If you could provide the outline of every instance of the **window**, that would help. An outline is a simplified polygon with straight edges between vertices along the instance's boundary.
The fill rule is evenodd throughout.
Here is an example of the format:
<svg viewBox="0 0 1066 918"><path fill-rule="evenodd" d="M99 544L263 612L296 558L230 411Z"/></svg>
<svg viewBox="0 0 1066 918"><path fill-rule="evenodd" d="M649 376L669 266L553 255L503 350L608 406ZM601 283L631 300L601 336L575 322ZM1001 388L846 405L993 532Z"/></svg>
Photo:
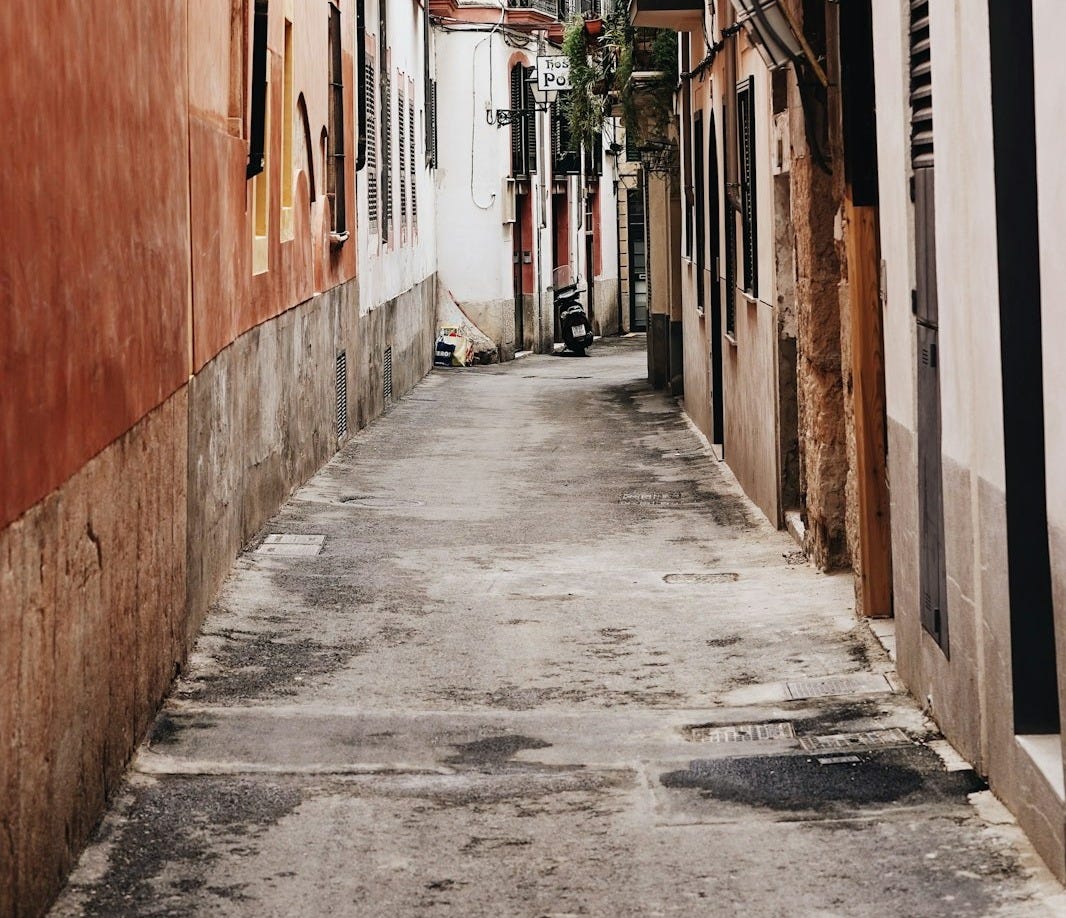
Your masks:
<svg viewBox="0 0 1066 918"><path fill-rule="evenodd" d="M699 111L695 116L692 135L694 208L694 241L694 255L696 274L696 303L698 314L703 315L705 311L705 232L706 224L705 201L704 133L703 122L703 112Z"/></svg>
<svg viewBox="0 0 1066 918"><path fill-rule="evenodd" d="M399 159L398 163L400 198L400 219L401 225L405 224L407 219L407 201L408 197L407 172L407 157L406 96L402 75L398 75L397 82L397 113L398 153Z"/></svg>
<svg viewBox="0 0 1066 918"><path fill-rule="evenodd" d="M270 122L268 103L269 98L267 37L268 9L267 0L257 0L254 11L253 32L252 81L249 142L249 158L246 171L247 176L253 179L252 210L252 269L255 274L266 272L269 264L269 163L268 158Z"/></svg>
<svg viewBox="0 0 1066 918"><path fill-rule="evenodd" d="M911 132L916 263L914 300L917 348L916 360L918 484L920 517L919 562L920 618L924 628L944 651L948 653L948 632L944 554L944 524L941 447L942 433L938 343L938 312L935 240L933 124L930 38L927 2L914 2L911 7L910 30Z"/></svg>
<svg viewBox="0 0 1066 918"><path fill-rule="evenodd" d="M245 176L250 179L260 174L265 169L266 131L266 108L268 75L267 66L267 46L268 0L256 0L254 11L251 85L251 103L249 131L249 156Z"/></svg>
<svg viewBox="0 0 1066 918"><path fill-rule="evenodd" d="M429 93L428 98L429 115L426 141L427 151L427 166L432 169L437 168L438 162L437 110L437 81L431 78L428 82Z"/></svg>
<svg viewBox="0 0 1066 918"><path fill-rule="evenodd" d="M536 123L534 101L528 78L532 72L533 67L526 67L519 63L511 69L510 108L523 114L511 123L512 165L512 174L517 177L526 176L536 172Z"/></svg>
<svg viewBox="0 0 1066 918"><path fill-rule="evenodd" d="M737 103L740 180L740 198L742 222L743 263L743 281L745 291L753 297L758 297L757 205L756 143L755 130L755 98L754 75L737 89Z"/></svg>
<svg viewBox="0 0 1066 918"><path fill-rule="evenodd" d="M293 215L295 174L293 153L295 118L293 69L293 23L286 18L284 27L283 102L281 189L282 202L281 237L282 241L292 239L294 235L294 219Z"/></svg>
<svg viewBox="0 0 1066 918"><path fill-rule="evenodd" d="M580 155L572 140L568 116L562 110L558 103L552 103L551 109L553 169L554 174L576 174L580 173Z"/></svg>
<svg viewBox="0 0 1066 918"><path fill-rule="evenodd" d="M725 208L724 235L725 263L725 334L735 340L736 330L737 245L737 216L739 203L727 188ZM731 144L723 143L723 170L727 176L731 167L729 158L732 154ZM728 104L722 103L722 123L728 126L730 114Z"/></svg>
<svg viewBox="0 0 1066 918"><path fill-rule="evenodd" d="M389 47L388 43L387 0L379 0L379 30L378 39L380 102L380 172L379 185L381 198L380 205L380 230L382 241L388 241L390 237L393 208L392 171L392 103Z"/></svg>
<svg viewBox="0 0 1066 918"><path fill-rule="evenodd" d="M379 202L378 151L376 105L376 81L374 77L375 63L373 56L368 54L366 59L364 83L365 113L366 124L365 128L366 144L366 177L368 208L368 218L371 232L376 232L378 228Z"/></svg>
<svg viewBox="0 0 1066 918"><path fill-rule="evenodd" d="M330 86L329 103L329 154L327 158L327 197L331 206L331 235L342 242L347 236L345 204L344 108L340 10L334 3L329 4L329 82Z"/></svg>
<svg viewBox="0 0 1066 918"><path fill-rule="evenodd" d="M413 83L409 86L408 107L409 142L410 146L409 167L411 212L411 221L412 227L417 227L417 182L416 159L416 124Z"/></svg>

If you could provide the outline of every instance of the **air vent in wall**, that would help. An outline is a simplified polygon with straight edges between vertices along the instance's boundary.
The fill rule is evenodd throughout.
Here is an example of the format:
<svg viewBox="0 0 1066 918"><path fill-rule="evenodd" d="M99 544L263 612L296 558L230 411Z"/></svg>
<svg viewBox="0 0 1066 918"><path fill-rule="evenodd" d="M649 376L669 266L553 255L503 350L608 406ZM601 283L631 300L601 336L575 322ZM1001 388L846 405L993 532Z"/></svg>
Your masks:
<svg viewBox="0 0 1066 918"><path fill-rule="evenodd" d="M391 405L393 398L393 379L392 350L391 345L385 348L383 363L383 379L384 401L386 406Z"/></svg>
<svg viewBox="0 0 1066 918"><path fill-rule="evenodd" d="M336 423L338 440L348 432L347 370L346 352L341 352L336 359Z"/></svg>

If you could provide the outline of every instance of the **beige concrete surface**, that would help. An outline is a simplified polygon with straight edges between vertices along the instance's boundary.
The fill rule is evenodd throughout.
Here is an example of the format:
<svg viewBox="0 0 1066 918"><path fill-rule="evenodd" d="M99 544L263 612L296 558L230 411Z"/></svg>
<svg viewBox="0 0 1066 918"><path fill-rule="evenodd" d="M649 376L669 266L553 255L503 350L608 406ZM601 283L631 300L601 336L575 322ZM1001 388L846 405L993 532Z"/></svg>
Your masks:
<svg viewBox="0 0 1066 918"><path fill-rule="evenodd" d="M935 731L899 684L880 644L853 613L851 577L820 575L805 563L789 535L771 528L667 399L646 386L641 337L598 343L585 359L536 355L505 366L434 372L380 420L361 432L269 522L236 564L207 620L192 662L55 909L53 915L854 916L1055 915L1066 907L1059 888L972 771L944 765ZM324 537L317 555L311 537L258 547L272 533Z"/></svg>

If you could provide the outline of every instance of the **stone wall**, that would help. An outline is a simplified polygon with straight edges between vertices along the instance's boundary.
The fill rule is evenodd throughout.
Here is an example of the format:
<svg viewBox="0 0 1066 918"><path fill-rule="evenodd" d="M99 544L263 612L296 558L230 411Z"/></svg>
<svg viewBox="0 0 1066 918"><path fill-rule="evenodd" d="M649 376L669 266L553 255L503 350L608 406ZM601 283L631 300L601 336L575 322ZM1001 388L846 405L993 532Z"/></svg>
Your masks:
<svg viewBox="0 0 1066 918"><path fill-rule="evenodd" d="M185 655L187 390L183 387L0 533L0 783L0 915L36 915L48 904L95 824L134 747L144 732Z"/></svg>

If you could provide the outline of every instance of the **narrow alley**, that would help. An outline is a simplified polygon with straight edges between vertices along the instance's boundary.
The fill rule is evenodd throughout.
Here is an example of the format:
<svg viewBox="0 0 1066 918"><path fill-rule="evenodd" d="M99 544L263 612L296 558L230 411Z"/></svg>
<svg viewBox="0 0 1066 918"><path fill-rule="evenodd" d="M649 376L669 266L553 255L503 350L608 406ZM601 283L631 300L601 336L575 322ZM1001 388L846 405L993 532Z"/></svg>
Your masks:
<svg viewBox="0 0 1066 918"><path fill-rule="evenodd" d="M808 564L790 536L771 527L684 419L674 400L646 384L643 335L598 343L587 360L537 354L505 365L431 373L376 424L361 431L269 520L238 560L208 615L189 664L51 914L57 916L192 915L307 916L1062 915L1061 889L975 772L955 760L912 698L901 691L887 653L855 614L851 575L820 575Z"/></svg>

